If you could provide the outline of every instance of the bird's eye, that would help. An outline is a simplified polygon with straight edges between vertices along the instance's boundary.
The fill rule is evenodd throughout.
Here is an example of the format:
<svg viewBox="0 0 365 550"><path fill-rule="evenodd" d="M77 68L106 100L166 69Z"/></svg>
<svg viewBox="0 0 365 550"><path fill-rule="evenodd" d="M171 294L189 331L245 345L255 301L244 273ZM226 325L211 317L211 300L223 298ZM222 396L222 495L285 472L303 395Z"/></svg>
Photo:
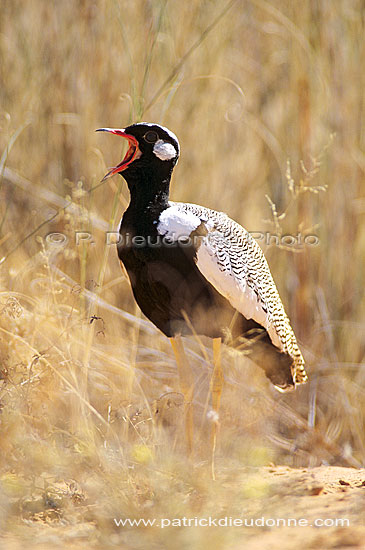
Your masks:
<svg viewBox="0 0 365 550"><path fill-rule="evenodd" d="M145 141L149 143L155 143L159 138L158 134L154 131L148 131L144 136Z"/></svg>

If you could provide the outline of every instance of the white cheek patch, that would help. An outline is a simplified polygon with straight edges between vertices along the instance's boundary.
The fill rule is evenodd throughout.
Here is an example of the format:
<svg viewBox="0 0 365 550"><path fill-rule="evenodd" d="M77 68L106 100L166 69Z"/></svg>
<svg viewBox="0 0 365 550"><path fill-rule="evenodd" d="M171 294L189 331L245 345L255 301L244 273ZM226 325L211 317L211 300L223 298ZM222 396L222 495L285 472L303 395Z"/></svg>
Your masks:
<svg viewBox="0 0 365 550"><path fill-rule="evenodd" d="M153 153L160 159L164 161L173 159L177 156L177 152L174 146L170 143L166 142L161 139L159 139L155 144L153 149Z"/></svg>

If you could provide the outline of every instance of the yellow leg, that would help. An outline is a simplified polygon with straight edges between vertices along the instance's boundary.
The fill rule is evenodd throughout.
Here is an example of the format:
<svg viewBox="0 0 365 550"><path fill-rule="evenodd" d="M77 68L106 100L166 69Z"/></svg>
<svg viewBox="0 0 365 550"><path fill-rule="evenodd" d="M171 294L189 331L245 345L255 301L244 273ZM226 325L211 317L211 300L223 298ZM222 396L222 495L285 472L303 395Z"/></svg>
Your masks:
<svg viewBox="0 0 365 550"><path fill-rule="evenodd" d="M213 338L213 372L210 387L212 398L212 405L213 413L212 418L213 424L211 438L211 467L213 480L215 480L215 456L219 423L219 412L222 390L224 380L221 362L221 338Z"/></svg>
<svg viewBox="0 0 365 550"><path fill-rule="evenodd" d="M184 396L185 420L185 433L188 452L191 453L193 446L193 407L194 385L194 381L193 374L184 349L181 337L170 338L170 340L177 364L181 390Z"/></svg>

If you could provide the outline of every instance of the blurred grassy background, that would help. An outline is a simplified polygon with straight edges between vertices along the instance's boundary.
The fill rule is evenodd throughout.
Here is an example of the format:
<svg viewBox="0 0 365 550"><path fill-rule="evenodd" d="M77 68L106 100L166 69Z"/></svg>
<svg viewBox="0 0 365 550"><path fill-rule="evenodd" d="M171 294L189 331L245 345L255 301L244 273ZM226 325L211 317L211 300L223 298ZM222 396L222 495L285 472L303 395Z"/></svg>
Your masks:
<svg viewBox="0 0 365 550"><path fill-rule="evenodd" d="M20 530L19 511L22 518L83 524L75 538L89 536L96 543L120 544L124 535L113 531L112 518L157 515L202 515L225 510L228 516L254 495L266 493L260 484L242 490L242 467L278 463L302 466L324 463L360 466L365 463L364 396L365 115L364 30L365 6L363 0L293 0L252 0L231 2L159 0L32 1L2 0L0 24L0 225L1 263L0 320L0 504L2 529ZM224 360L226 375L217 466L221 478L238 482L212 484L206 464L209 423L206 419L211 350L190 338L186 344L197 381L196 407L197 439L195 454L190 464L181 449L179 394L170 394L164 411L153 401L179 388L170 342L139 315L113 246L105 246L105 231L114 230L129 200L126 185L117 177L97 187L107 168L120 161L121 140L93 133L100 126L122 127L140 119L165 124L179 136L182 154L172 184L172 199L199 203L226 212L250 231L318 236L319 244L300 248L262 245L308 364L309 384L291 395L277 395L257 367L226 349ZM205 533L199 542L221 549L228 540ZM76 231L91 232L92 240L76 246ZM145 547L137 535L130 534L129 547ZM276 221L266 195L272 200L280 217Z"/></svg>

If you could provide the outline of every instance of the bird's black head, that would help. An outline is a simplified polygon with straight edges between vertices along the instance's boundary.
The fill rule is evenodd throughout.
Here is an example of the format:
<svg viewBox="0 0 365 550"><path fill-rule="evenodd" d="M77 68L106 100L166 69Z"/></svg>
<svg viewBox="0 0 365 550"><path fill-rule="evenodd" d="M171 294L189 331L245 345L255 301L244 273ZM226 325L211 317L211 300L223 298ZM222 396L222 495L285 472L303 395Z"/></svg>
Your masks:
<svg viewBox="0 0 365 550"><path fill-rule="evenodd" d="M170 176L173 169L178 160L179 154L179 143L177 138L171 131L164 127L157 124L149 123L137 123L122 129L101 128L96 131L109 132L118 135L128 140L129 144L128 150L123 160L106 174L103 179L109 178L117 173L123 173L123 175L128 182L135 179L139 176L147 176L153 174L163 179Z"/></svg>

